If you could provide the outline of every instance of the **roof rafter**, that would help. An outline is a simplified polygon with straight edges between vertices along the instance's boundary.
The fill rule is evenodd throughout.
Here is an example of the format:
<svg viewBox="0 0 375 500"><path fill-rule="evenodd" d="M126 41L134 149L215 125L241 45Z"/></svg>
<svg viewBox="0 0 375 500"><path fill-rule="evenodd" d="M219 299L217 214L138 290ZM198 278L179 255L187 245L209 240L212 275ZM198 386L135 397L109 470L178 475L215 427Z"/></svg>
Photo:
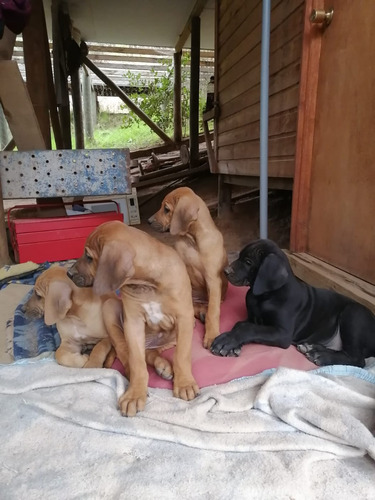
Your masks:
<svg viewBox="0 0 375 500"><path fill-rule="evenodd" d="M197 0L191 12L183 30L179 37L177 42L175 46L175 51L180 52L183 48L190 34L191 30L191 22L193 17L200 17L201 14L208 0Z"/></svg>

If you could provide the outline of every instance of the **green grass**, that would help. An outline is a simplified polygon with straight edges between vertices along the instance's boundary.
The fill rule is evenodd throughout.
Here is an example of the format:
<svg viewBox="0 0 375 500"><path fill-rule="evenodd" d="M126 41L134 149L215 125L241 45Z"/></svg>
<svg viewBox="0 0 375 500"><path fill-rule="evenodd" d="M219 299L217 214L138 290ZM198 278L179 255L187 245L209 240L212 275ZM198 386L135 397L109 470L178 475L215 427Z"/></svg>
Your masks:
<svg viewBox="0 0 375 500"><path fill-rule="evenodd" d="M156 134L143 122L133 124L125 128L122 115L111 114L103 112L99 116L94 132L93 139L85 138L85 149L92 149L119 148L129 148L131 151L163 144L162 139ZM72 122L72 149L76 149L74 126ZM57 149L53 135L53 131L51 129L52 149ZM171 129L164 132L173 138L173 131ZM212 124L210 121L209 127L211 130ZM187 134L188 130L182 130ZM200 129L202 128L200 122Z"/></svg>
<svg viewBox="0 0 375 500"><path fill-rule="evenodd" d="M85 148L90 149L121 148L129 148L131 151L164 143L145 123L135 124L128 127L124 127L123 120L121 115L117 115L105 113L100 113L97 124L94 131L93 139L85 138ZM72 122L72 149L76 149L74 126ZM53 135L53 131L51 129L52 149L57 149Z"/></svg>
<svg viewBox="0 0 375 500"><path fill-rule="evenodd" d="M85 148L116 148L127 147L131 150L142 148L157 144L163 142L145 123L135 124L128 127L124 127L121 115L110 115L106 113L101 113L96 127L94 132L94 136L92 140L86 139Z"/></svg>

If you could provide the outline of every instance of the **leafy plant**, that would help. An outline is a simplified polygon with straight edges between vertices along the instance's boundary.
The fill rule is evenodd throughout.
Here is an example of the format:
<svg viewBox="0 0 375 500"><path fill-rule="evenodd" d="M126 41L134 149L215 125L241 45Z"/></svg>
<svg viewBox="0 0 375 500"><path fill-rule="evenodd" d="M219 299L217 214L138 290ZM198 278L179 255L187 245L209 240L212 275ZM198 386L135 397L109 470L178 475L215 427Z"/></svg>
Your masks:
<svg viewBox="0 0 375 500"><path fill-rule="evenodd" d="M139 89L138 92L131 93L129 96L147 116L153 120L159 127L167 133L171 132L173 128L173 106L174 84L174 74L173 59L164 59L162 62L162 70L157 71L153 68L151 71L152 77L151 81L141 78L141 75L128 71L125 76L127 77L129 87ZM181 110L183 134L187 136L189 127L190 105L190 53L183 53L181 64ZM123 126L127 127L135 123L140 124L142 121L134 112L130 111L123 118ZM202 93L200 100L200 107L202 111L205 101L205 94Z"/></svg>

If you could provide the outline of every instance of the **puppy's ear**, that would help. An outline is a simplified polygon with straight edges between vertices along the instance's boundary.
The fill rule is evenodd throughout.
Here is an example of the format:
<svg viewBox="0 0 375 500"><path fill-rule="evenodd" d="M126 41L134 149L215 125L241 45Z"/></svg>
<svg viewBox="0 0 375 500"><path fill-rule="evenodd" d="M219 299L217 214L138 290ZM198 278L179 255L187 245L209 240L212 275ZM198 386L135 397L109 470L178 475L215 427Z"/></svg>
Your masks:
<svg viewBox="0 0 375 500"><path fill-rule="evenodd" d="M130 277L134 272L133 260L134 254L129 248L118 242L113 241L105 245L100 256L96 273L93 285L93 290L98 296L119 289L127 277Z"/></svg>
<svg viewBox="0 0 375 500"><path fill-rule="evenodd" d="M279 289L288 281L288 270L282 260L278 255L272 253L267 255L260 266L252 289L254 295L259 295Z"/></svg>
<svg viewBox="0 0 375 500"><path fill-rule="evenodd" d="M174 211L173 214L170 226L170 233L173 235L183 235L187 233L191 223L197 220L198 216L199 208L199 204L196 199L188 196L184 196L179 199Z"/></svg>
<svg viewBox="0 0 375 500"><path fill-rule="evenodd" d="M52 281L49 285L47 293L45 297L45 303L44 320L47 325L53 325L58 321L64 319L69 310L72 306L72 302L71 298L72 290L71 286L67 283L63 281Z"/></svg>

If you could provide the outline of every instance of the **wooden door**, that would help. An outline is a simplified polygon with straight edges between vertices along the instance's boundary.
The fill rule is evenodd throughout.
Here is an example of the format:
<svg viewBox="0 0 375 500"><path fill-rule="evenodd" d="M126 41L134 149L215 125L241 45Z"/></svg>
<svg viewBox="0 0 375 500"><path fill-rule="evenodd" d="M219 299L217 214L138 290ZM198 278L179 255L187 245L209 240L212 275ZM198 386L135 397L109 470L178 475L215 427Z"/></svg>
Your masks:
<svg viewBox="0 0 375 500"><path fill-rule="evenodd" d="M374 60L375 34L375 1L333 0L329 2L306 0L304 41L301 79L300 102L291 239L291 249L308 253L375 285L375 64ZM334 10L331 24L326 27L311 24L309 17L312 8L327 8L332 6Z"/></svg>

